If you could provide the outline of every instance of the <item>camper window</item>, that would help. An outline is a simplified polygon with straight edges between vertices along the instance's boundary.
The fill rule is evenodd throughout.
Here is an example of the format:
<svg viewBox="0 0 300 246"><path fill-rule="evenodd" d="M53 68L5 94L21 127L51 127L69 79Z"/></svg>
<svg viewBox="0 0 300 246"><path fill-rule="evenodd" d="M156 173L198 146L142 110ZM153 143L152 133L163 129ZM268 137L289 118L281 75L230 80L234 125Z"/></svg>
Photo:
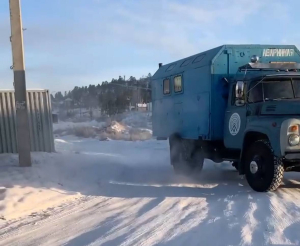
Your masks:
<svg viewBox="0 0 300 246"><path fill-rule="evenodd" d="M170 80L168 79L164 79L163 82L163 93L166 94L170 94Z"/></svg>
<svg viewBox="0 0 300 246"><path fill-rule="evenodd" d="M182 90L182 77L180 74L179 76L175 76L174 79L174 91L177 92L181 92Z"/></svg>
<svg viewBox="0 0 300 246"><path fill-rule="evenodd" d="M197 63L202 61L205 56L205 54L203 54L198 56L194 59L193 63Z"/></svg>
<svg viewBox="0 0 300 246"><path fill-rule="evenodd" d="M189 65L191 63L191 59L188 59L184 61L181 65L181 67L183 67Z"/></svg>
<svg viewBox="0 0 300 246"><path fill-rule="evenodd" d="M176 63L171 65L167 68L166 72L169 71L171 71L176 65Z"/></svg>

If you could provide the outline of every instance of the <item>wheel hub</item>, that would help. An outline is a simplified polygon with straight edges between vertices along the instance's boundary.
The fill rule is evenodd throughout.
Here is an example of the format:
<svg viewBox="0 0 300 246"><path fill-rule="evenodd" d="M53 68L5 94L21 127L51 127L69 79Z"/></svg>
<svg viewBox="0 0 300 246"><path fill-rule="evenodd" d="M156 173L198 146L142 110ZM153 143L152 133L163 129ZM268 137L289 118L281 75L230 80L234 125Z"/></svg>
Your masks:
<svg viewBox="0 0 300 246"><path fill-rule="evenodd" d="M258 165L256 161L251 161L250 166L250 170L252 174L253 174L257 173L258 169Z"/></svg>

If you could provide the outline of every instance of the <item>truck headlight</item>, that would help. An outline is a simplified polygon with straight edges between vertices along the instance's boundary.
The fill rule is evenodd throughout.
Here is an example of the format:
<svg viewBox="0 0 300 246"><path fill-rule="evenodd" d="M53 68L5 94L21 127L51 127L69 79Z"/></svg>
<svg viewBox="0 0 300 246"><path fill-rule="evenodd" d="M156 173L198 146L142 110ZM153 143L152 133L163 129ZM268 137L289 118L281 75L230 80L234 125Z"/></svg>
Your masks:
<svg viewBox="0 0 300 246"><path fill-rule="evenodd" d="M295 134L291 134L288 139L289 145L291 146L295 146L299 144L300 140L300 139L299 135Z"/></svg>

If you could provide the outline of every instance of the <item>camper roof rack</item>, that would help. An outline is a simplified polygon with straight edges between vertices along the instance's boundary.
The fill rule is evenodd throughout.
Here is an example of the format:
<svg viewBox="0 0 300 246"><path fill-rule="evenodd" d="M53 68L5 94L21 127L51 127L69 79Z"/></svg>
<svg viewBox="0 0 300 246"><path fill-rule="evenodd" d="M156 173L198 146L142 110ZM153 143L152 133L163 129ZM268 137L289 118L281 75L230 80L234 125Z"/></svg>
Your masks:
<svg viewBox="0 0 300 246"><path fill-rule="evenodd" d="M260 70L267 71L295 71L293 72L300 70L300 63L292 62L277 62L263 63L257 62L255 63L249 63L240 67L239 66L239 71L262 71Z"/></svg>

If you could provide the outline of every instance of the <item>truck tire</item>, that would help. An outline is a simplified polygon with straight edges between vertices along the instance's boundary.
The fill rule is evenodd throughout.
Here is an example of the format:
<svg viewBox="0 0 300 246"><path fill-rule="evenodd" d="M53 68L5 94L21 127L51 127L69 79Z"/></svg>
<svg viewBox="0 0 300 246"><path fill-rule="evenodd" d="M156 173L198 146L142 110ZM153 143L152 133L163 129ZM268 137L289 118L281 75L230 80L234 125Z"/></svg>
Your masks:
<svg viewBox="0 0 300 246"><path fill-rule="evenodd" d="M254 142L246 154L245 165L245 175L248 183L253 190L258 192L262 192L275 191L279 187L281 183L283 178L284 168L283 164L282 159L274 155L274 153L270 143L268 140L259 140Z"/></svg>
<svg viewBox="0 0 300 246"><path fill-rule="evenodd" d="M202 171L203 167L204 159L201 150L197 149L193 142L189 140L185 140L181 138L178 134L174 134L169 138L170 150L170 156L171 164L176 174L184 175L188 175L189 176Z"/></svg>

